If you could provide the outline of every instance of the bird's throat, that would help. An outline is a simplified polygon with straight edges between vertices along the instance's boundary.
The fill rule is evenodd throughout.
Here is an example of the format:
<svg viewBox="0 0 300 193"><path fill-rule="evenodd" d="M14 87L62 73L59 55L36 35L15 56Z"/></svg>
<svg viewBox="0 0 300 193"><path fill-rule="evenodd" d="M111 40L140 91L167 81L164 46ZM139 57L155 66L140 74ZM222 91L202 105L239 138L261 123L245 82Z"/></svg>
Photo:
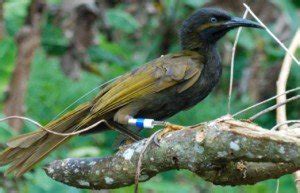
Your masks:
<svg viewBox="0 0 300 193"><path fill-rule="evenodd" d="M201 54L205 56L204 63L204 67L203 72L212 83L213 84L217 84L221 76L222 72L222 68L220 55L217 49L217 48L216 44L207 44L206 46L198 48L198 52Z"/></svg>

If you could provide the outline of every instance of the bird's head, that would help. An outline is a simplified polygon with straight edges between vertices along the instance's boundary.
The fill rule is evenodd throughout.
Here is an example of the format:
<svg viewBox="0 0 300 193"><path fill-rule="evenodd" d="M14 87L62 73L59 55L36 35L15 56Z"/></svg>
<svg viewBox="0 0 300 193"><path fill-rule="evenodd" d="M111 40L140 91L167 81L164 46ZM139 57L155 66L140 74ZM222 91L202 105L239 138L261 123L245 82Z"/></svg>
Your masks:
<svg viewBox="0 0 300 193"><path fill-rule="evenodd" d="M185 20L180 31L181 42L183 49L196 49L205 44L214 44L230 30L238 27L242 27L263 28L259 24L250 20L232 16L228 13L222 10L215 8L202 8L189 17L189 18Z"/></svg>

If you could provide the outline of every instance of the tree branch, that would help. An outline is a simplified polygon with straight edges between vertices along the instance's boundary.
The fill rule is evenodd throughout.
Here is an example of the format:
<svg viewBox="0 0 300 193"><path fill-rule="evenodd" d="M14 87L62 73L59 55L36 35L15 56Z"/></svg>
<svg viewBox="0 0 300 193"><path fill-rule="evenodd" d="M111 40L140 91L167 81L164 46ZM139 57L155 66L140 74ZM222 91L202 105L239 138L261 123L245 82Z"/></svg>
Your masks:
<svg viewBox="0 0 300 193"><path fill-rule="evenodd" d="M145 152L142 161L142 173L140 177L140 181L147 181L152 177L162 172L174 169L186 169L195 173L202 178L215 184L226 185L253 184L260 181L272 178L277 178L281 176L295 171L300 168L300 139L293 136L296 132L289 134L289 130L285 130L284 133L280 132L266 130L256 125L231 119L231 120L220 121L211 122L206 124L188 128L167 134L161 141L161 146L151 143ZM51 163L44 168L48 176L55 180L74 187L92 189L109 189L118 188L130 185L134 183L137 162L141 151L147 140L145 139L140 141L126 146L120 150L114 155L102 158L70 158L63 160L57 160Z"/></svg>

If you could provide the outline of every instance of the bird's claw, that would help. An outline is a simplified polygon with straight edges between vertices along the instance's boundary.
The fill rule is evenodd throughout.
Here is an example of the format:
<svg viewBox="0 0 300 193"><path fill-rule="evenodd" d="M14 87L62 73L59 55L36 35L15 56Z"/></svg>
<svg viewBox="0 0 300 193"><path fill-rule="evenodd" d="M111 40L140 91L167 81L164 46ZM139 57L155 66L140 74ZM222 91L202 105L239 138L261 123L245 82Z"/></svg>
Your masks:
<svg viewBox="0 0 300 193"><path fill-rule="evenodd" d="M160 146L160 141L164 136L165 135L170 132L180 130L184 128L183 126L171 124L170 123L166 123L166 125L164 129L160 132L156 134L155 135L153 139L154 143L158 146Z"/></svg>

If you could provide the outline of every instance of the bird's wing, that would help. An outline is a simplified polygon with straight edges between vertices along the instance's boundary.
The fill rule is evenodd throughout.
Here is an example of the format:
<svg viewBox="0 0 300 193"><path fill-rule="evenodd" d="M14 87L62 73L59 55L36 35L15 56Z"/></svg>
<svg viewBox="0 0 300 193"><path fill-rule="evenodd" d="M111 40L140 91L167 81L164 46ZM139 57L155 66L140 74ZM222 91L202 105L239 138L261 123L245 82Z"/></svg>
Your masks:
<svg viewBox="0 0 300 193"><path fill-rule="evenodd" d="M191 87L199 77L203 68L201 55L196 52L186 51L179 53L166 55L154 60L139 68L125 75L109 85L96 98L91 113L101 115L114 110L136 100L151 94L153 94L169 88L178 84L178 93L179 93Z"/></svg>

